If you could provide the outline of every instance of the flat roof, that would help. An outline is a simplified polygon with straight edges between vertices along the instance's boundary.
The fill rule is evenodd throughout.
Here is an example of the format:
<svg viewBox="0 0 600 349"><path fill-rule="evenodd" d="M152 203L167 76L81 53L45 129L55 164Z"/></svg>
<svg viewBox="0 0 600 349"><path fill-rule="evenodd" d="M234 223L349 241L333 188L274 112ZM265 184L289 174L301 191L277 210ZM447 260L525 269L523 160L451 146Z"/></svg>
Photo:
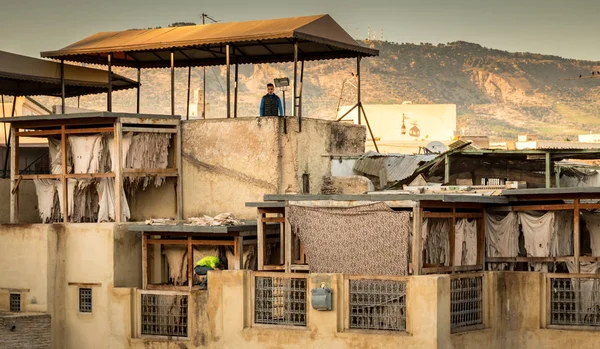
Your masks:
<svg viewBox="0 0 600 349"><path fill-rule="evenodd" d="M180 120L182 116L174 115L148 114L122 113L120 112L87 112L85 113L55 114L19 116L7 118L0 118L0 122L13 123L36 121L45 121L49 120L53 121L60 120L82 119L105 118L115 119L118 118L127 118L166 119L173 119Z"/></svg>
<svg viewBox="0 0 600 349"><path fill-rule="evenodd" d="M318 201L322 200L343 201L435 201L448 202L479 203L502 204L508 203L508 199L503 196L492 196L465 194L411 194L396 193L392 194L350 194L328 195L272 195L270 194L264 195L264 201L268 202L269 207L279 207L270 205L288 201ZM257 207L259 203L250 202L246 203L246 207Z"/></svg>
<svg viewBox="0 0 600 349"><path fill-rule="evenodd" d="M172 51L176 67L222 65L226 63L225 45L230 45L231 64L290 62L294 60L294 42L298 43L299 60L317 60L377 56L380 51L359 45L333 18L326 14L322 15L238 22L215 23L200 25L138 30L139 29L111 32L99 32L56 51L41 52L42 57L71 61L107 65L108 54L113 54L112 65L146 68L170 67Z"/></svg>
<svg viewBox="0 0 600 349"><path fill-rule="evenodd" d="M173 225L160 225L134 224L128 225L128 231L149 232L178 232L201 233L224 234L234 232L255 232L257 228L256 221L248 220L250 221L245 221L240 225L218 226L206 226L184 225L183 221Z"/></svg>
<svg viewBox="0 0 600 349"><path fill-rule="evenodd" d="M510 196L533 195L554 195L561 194L565 195L588 194L600 194L600 187L570 187L566 188L541 188L519 189L507 189L502 191L502 196Z"/></svg>

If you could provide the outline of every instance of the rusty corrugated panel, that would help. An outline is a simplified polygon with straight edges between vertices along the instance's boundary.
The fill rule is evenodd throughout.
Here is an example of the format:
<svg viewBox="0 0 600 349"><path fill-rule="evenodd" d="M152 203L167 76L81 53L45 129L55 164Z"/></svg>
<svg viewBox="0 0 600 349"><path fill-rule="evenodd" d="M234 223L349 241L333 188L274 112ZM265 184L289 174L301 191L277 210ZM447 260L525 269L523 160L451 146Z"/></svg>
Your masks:
<svg viewBox="0 0 600 349"><path fill-rule="evenodd" d="M372 152L369 152L357 160L353 168L355 171L374 176L380 176L382 169L385 169L387 176L387 180L390 182L395 182L409 177L413 175L415 170L421 165L436 158L436 155L383 155Z"/></svg>
<svg viewBox="0 0 600 349"><path fill-rule="evenodd" d="M42 57L59 58L75 61L105 64L108 53L114 53L113 65L140 65L144 67L157 67L166 66L165 57L157 56L156 52L163 53L175 49L176 61L185 61L192 65L212 65L224 60L224 52L217 50L219 45L232 44L235 52L233 54L240 63L284 62L293 60L293 41L298 39L303 60L310 60L340 58L353 58L357 56L377 56L378 51L360 45L328 15L311 16L242 22L220 23L193 26L97 33L56 51L42 52Z"/></svg>
<svg viewBox="0 0 600 349"><path fill-rule="evenodd" d="M60 69L60 64L56 62L29 57L2 51L0 51L0 94L21 96L44 95L56 96L61 94ZM65 77L66 93L68 97L82 95L106 92L108 88L108 71L65 64ZM134 81L113 73L113 90L122 90L137 87L138 83Z"/></svg>

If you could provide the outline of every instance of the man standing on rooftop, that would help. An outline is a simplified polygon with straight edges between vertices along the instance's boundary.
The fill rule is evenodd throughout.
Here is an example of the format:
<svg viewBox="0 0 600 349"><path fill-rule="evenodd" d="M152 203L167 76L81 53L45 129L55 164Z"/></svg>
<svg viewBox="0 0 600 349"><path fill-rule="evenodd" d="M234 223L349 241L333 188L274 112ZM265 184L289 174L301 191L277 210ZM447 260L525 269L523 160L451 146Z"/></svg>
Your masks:
<svg viewBox="0 0 600 349"><path fill-rule="evenodd" d="M280 99L274 92L274 85L270 82L267 86L267 94L263 96L261 101L260 108L260 117L267 116L283 116L283 112L282 103Z"/></svg>

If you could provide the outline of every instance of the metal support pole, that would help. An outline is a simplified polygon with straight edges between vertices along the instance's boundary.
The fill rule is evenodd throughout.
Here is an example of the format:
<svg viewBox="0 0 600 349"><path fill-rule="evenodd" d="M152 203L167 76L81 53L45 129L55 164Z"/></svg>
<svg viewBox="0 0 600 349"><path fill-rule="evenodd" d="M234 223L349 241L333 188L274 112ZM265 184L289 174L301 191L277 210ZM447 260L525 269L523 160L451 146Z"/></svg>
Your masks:
<svg viewBox="0 0 600 349"><path fill-rule="evenodd" d="M237 58L235 63L234 80L234 118L237 118L238 102L238 65Z"/></svg>
<svg viewBox="0 0 600 349"><path fill-rule="evenodd" d="M231 116L230 93L231 95L230 76L230 47L228 43L226 46L226 61L227 81L227 118L230 118Z"/></svg>
<svg viewBox="0 0 600 349"><path fill-rule="evenodd" d="M581 248L580 241L580 199L574 199L574 211L573 209L574 215L573 235L574 249L574 262L577 274L581 273L580 272L580 262L579 264L580 256L580 246Z"/></svg>
<svg viewBox="0 0 600 349"><path fill-rule="evenodd" d="M108 71L108 83L107 102L107 110L108 112L112 112L112 53L109 53L107 57ZM64 114L64 109L63 112Z"/></svg>
<svg viewBox="0 0 600 349"><path fill-rule="evenodd" d="M206 96L206 67L203 67L203 100L202 119L205 119L206 117L206 113L205 115L206 109L206 100L205 102Z"/></svg>
<svg viewBox="0 0 600 349"><path fill-rule="evenodd" d="M64 64L64 59L61 59L60 69L61 79L61 114L65 114L65 101L66 95L65 86L65 82L64 69L65 71ZM110 83L109 81L109 89L111 88ZM15 99L16 101L16 96Z"/></svg>
<svg viewBox="0 0 600 349"><path fill-rule="evenodd" d="M301 60L300 76L300 80L298 98L298 116L299 132L302 132L302 103L303 83L304 62L304 60Z"/></svg>
<svg viewBox="0 0 600 349"><path fill-rule="evenodd" d="M191 76L191 65L189 65L188 68L188 74L187 93L187 101L186 116L186 120L189 120L189 114L190 98L190 94Z"/></svg>
<svg viewBox="0 0 600 349"><path fill-rule="evenodd" d="M550 152L546 152L545 157L545 174L546 184L546 188L551 188L551 154Z"/></svg>
<svg viewBox="0 0 600 349"><path fill-rule="evenodd" d="M297 73L298 51L298 45L297 41L295 42L294 43L294 55L293 68L294 74L293 72L294 77L293 78L294 83L293 86L293 115L294 117L298 115L297 110L297 92L298 94L297 85Z"/></svg>
<svg viewBox="0 0 600 349"><path fill-rule="evenodd" d="M362 107L361 96L361 86L360 69L360 65L361 57L357 55L357 103L359 107ZM360 126L361 122L361 108L358 108L358 123Z"/></svg>
<svg viewBox="0 0 600 349"><path fill-rule="evenodd" d="M3 178L6 178L6 174L8 165L8 161L10 156L13 143L12 138L16 138L16 134L15 136L12 135L13 131L12 132L13 128L12 125L9 129L8 138L6 141L7 149L6 147L5 158L4 167ZM13 97L13 102L11 114L11 118L15 116L16 101L17 97ZM12 167L11 170L12 172Z"/></svg>
<svg viewBox="0 0 600 349"><path fill-rule="evenodd" d="M171 115L175 115L175 76L174 59L175 61L174 54L174 50L171 50L170 58L171 74Z"/></svg>
<svg viewBox="0 0 600 349"><path fill-rule="evenodd" d="M141 69L139 66L137 69L137 81L138 83L136 101L136 113L139 114L140 112L140 104L141 90L140 92L141 84Z"/></svg>

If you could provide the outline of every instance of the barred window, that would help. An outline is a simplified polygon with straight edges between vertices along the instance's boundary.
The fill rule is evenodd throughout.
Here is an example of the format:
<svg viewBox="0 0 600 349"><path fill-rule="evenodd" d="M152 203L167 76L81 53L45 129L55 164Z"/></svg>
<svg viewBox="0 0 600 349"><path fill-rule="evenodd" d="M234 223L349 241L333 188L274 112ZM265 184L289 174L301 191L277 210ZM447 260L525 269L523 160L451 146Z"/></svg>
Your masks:
<svg viewBox="0 0 600 349"><path fill-rule="evenodd" d="M21 295L16 293L11 293L10 296L10 312L20 312L21 310Z"/></svg>
<svg viewBox="0 0 600 349"><path fill-rule="evenodd" d="M483 325L483 275L476 276L461 276L451 279L451 330L465 329L471 326Z"/></svg>
<svg viewBox="0 0 600 349"><path fill-rule="evenodd" d="M260 324L293 325L291 326L306 326L306 322L307 282L305 278L273 277L269 277L255 276L255 323Z"/></svg>
<svg viewBox="0 0 600 349"><path fill-rule="evenodd" d="M349 328L354 329L404 331L406 330L406 281L384 280L349 280L349 294L350 298L349 311Z"/></svg>
<svg viewBox="0 0 600 349"><path fill-rule="evenodd" d="M598 278L550 278L550 324L555 325L578 326L600 326L600 291Z"/></svg>
<svg viewBox="0 0 600 349"><path fill-rule="evenodd" d="M79 312L84 313L91 313L92 311L92 289L90 288L79 288Z"/></svg>
<svg viewBox="0 0 600 349"><path fill-rule="evenodd" d="M141 294L141 335L152 335L176 337L188 337L188 295L145 294Z"/></svg>

